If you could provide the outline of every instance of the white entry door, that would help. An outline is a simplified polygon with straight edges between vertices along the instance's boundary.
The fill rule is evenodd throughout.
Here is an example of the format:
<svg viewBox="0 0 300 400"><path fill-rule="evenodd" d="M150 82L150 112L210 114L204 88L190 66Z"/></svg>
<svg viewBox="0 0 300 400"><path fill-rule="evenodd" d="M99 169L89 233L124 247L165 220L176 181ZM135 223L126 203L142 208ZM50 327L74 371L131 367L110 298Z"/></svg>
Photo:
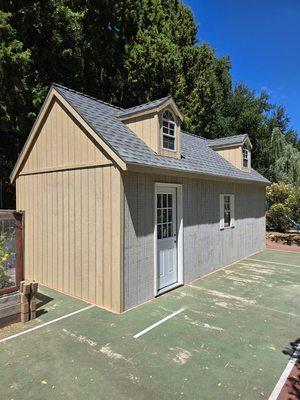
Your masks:
<svg viewBox="0 0 300 400"><path fill-rule="evenodd" d="M157 234L157 288L158 292L163 289L178 282L178 271L177 248L177 204L176 187L158 186L156 194L156 212Z"/></svg>

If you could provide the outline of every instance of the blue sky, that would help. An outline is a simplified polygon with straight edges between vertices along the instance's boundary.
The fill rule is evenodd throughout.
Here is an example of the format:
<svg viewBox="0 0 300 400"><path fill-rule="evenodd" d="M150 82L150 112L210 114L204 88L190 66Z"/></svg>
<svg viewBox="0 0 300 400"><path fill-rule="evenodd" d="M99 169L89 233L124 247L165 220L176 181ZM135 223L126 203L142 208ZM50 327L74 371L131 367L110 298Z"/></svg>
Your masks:
<svg viewBox="0 0 300 400"><path fill-rule="evenodd" d="M273 103L285 106L291 121L291 126L300 132L300 0L184 0L182 1L192 9L199 28L198 38L199 42L206 41L217 51L217 56L226 55L230 56L232 64L232 73L234 82L243 81L251 88L258 92L264 90L268 92Z"/></svg>

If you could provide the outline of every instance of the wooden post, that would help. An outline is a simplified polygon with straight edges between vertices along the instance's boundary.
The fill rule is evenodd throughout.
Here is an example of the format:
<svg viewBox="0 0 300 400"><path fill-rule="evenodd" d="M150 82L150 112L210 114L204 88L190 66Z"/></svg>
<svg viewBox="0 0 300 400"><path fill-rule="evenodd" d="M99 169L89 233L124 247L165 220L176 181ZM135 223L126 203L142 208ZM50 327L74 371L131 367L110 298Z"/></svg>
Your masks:
<svg viewBox="0 0 300 400"><path fill-rule="evenodd" d="M36 294L38 290L38 283L33 280L26 280L20 282L21 309L21 322L26 322L28 321L36 318Z"/></svg>

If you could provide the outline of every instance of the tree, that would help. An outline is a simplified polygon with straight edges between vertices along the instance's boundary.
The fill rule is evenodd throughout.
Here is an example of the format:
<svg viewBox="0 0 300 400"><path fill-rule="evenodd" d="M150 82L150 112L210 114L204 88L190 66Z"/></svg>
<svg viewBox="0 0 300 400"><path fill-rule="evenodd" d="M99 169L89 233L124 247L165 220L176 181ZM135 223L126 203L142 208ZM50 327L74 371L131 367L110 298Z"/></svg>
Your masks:
<svg viewBox="0 0 300 400"><path fill-rule="evenodd" d="M290 213L290 209L284 205L279 203L280 204L273 204L267 212L266 215L266 220L267 228L269 229L273 229L280 232L285 232L291 228L291 223L289 219L291 217Z"/></svg>
<svg viewBox="0 0 300 400"><path fill-rule="evenodd" d="M116 2L115 10L118 41L121 52L124 54L123 63L124 68L121 72L123 83L123 90L120 97L120 101L123 106L131 106L157 98L172 95L177 100L182 92L184 84L182 73L184 58L188 48L195 45L197 30L191 11L180 2L173 0L142 1L127 0Z"/></svg>
<svg viewBox="0 0 300 400"><path fill-rule="evenodd" d="M225 58L217 59L213 50L207 44L193 47L189 52L184 62L184 78L186 85L182 101L178 102L184 112L185 117L184 122L186 129L192 132L208 138L214 138L220 136L219 128L222 124L221 120L225 112L225 107L231 88L231 78L229 73L230 65L229 59Z"/></svg>
<svg viewBox="0 0 300 400"><path fill-rule="evenodd" d="M292 185L281 182L279 183L275 183L267 187L266 192L266 198L268 203L267 218L267 224L268 228L276 229L280 231L284 231L292 227L292 220L300 225L300 188Z"/></svg>
<svg viewBox="0 0 300 400"><path fill-rule="evenodd" d="M248 133L254 146L252 157L254 168L273 181L280 179L299 182L298 168L300 143L295 130L291 129L289 119L284 108L271 104L266 93L256 94L242 83L233 87L230 73L231 63L228 57L217 57L215 51L206 43L198 44L197 39L198 29L191 10L178 0L8 0L1 3L0 32L1 36L0 59L1 98L0 103L0 124L2 164L0 178L4 179L5 206L14 207L12 198L7 195L8 191L13 194L12 188L8 184L8 175L22 147L40 107L52 82L56 82L126 108L144 102L169 95L173 96L184 115L183 128L208 138ZM278 127L286 140L285 159L276 160L270 145L273 129Z"/></svg>
<svg viewBox="0 0 300 400"><path fill-rule="evenodd" d="M287 142L286 138L280 130L279 128L274 128L272 133L271 142L271 146L272 152L274 156L274 163L272 167L276 175L277 180L281 180L285 182L291 183L295 185L300 186L300 153L291 143Z"/></svg>
<svg viewBox="0 0 300 400"><path fill-rule="evenodd" d="M26 75L31 61L30 57L31 53L29 49L24 50L22 42L17 39L16 31L12 26L10 22L12 17L10 13L6 13L0 10L0 103L0 176L5 194L4 199L4 207L8 207L13 203L14 193L9 183L8 177L17 156L15 156L23 142L24 127L28 133L28 123L27 118L28 106L30 102L28 91Z"/></svg>

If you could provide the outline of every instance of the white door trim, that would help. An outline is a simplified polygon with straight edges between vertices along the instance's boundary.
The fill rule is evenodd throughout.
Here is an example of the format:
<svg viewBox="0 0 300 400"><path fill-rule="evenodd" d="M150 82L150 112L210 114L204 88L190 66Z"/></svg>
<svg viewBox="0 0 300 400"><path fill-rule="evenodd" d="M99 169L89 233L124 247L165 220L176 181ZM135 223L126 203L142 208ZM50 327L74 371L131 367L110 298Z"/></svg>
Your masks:
<svg viewBox="0 0 300 400"><path fill-rule="evenodd" d="M182 201L182 184L164 183L156 182L154 185L154 233L153 237L154 241L154 296L157 296L183 284L183 224ZM178 277L178 281L174 284L169 286L158 292L157 277L157 212L156 207L158 187L171 187L176 188L177 214L177 259Z"/></svg>

